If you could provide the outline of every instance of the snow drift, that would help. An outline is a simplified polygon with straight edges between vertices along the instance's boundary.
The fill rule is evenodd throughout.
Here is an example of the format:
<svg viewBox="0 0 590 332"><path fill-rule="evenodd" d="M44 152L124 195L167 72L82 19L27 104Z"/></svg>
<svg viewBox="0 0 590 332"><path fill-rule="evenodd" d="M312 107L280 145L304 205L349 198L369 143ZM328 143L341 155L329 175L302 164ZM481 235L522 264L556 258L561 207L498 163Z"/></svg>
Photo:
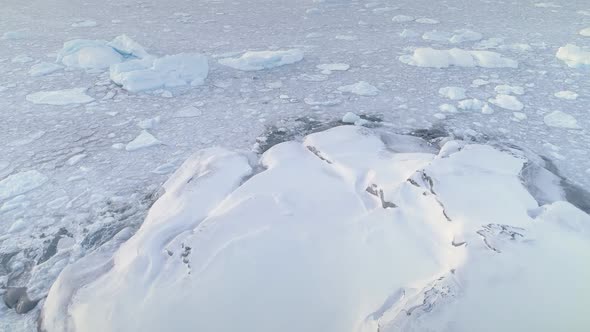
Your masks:
<svg viewBox="0 0 590 332"><path fill-rule="evenodd" d="M590 240L590 216L564 201L558 178L540 166L541 159L513 149L450 140L438 151L421 139L353 126L343 126L307 136L302 142L287 142L274 146L260 157L215 148L200 151L184 163L164 185L165 194L154 204L140 230L111 257L99 262L82 260L66 268L51 289L43 309L41 326L44 331L282 331L353 332L446 330L461 331L543 329L579 330L590 323L590 318L583 314L590 303L590 289L583 286L590 277Z"/></svg>

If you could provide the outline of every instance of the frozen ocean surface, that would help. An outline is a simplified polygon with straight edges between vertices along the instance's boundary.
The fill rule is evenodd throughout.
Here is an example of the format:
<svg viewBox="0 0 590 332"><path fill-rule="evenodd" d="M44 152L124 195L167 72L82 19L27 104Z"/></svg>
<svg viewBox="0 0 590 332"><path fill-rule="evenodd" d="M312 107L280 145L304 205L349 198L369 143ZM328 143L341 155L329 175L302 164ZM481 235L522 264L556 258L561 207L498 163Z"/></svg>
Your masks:
<svg viewBox="0 0 590 332"><path fill-rule="evenodd" d="M108 256L141 225L149 208L162 193L160 186L194 152L217 145L235 151L263 151L278 142L343 122L384 128L393 133L405 133L428 128L481 144L490 141L521 148L546 158L550 168L581 188L590 189L590 36L590 5L586 0L562 1L403 0L399 1L305 0L199 0L137 1L3 0L0 11L0 234L0 293L27 287L19 311L0 304L0 331L36 331L39 313L50 287L64 268L91 253ZM71 66L56 60L65 43L74 40L108 41L125 34L124 47L151 61L149 66L140 66L144 91L130 92L112 81L108 65L130 60L131 54L97 45L102 56L97 64L94 52L79 53L75 59L91 66ZM182 54L195 54L191 65L174 63L163 70L152 70L154 60ZM208 58L207 72L200 55ZM194 74L184 79L189 66Z"/></svg>

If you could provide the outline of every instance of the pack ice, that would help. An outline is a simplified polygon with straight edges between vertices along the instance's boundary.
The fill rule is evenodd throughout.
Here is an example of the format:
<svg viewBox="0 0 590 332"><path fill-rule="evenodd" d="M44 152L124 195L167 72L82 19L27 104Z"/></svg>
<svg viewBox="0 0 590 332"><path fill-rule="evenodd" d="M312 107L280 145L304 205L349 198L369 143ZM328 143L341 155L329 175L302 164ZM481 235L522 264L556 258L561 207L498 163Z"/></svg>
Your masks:
<svg viewBox="0 0 590 332"><path fill-rule="evenodd" d="M208 62L205 56L194 53L186 53L164 56L159 58L149 54L141 45L125 35L121 35L109 42L102 40L89 40L79 39L66 42L57 57L57 61L62 63L66 66L85 69L98 70L109 69L110 79L128 91L135 92L160 88L168 88L189 85L194 86L203 84L208 74Z"/></svg>
<svg viewBox="0 0 590 332"><path fill-rule="evenodd" d="M87 88L71 88L73 89L68 89L49 91L42 91L29 94L26 96L26 100L35 104L43 104L61 106L71 104L81 104L88 103L94 101L94 98L86 94Z"/></svg>
<svg viewBox="0 0 590 332"><path fill-rule="evenodd" d="M559 178L545 169L542 158L508 147L485 145L449 140L439 150L422 139L354 126L342 126L307 136L302 142L291 141L275 145L260 157L219 148L205 149L191 156L164 185L164 195L154 204L139 231L110 258L100 253L91 254L65 268L50 291L41 314L42 331L215 331L302 332L477 331L542 330L552 326L570 332L590 325L590 316L584 314L590 304L590 288L584 286L590 278L590 256L590 216L564 200ZM575 293L577 301L564 300Z"/></svg>

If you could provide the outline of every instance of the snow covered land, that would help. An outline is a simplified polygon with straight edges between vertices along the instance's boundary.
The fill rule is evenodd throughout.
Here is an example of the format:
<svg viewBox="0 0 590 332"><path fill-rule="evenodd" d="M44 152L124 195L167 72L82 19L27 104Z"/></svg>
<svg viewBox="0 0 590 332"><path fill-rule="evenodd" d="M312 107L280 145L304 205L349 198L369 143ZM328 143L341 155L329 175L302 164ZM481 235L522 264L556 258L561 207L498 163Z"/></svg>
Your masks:
<svg viewBox="0 0 590 332"><path fill-rule="evenodd" d="M28 1L4 0L0 6L0 271L0 331L290 331L337 332L450 331L587 331L590 327L590 132L590 5L587 1L411 0L182 0Z"/></svg>

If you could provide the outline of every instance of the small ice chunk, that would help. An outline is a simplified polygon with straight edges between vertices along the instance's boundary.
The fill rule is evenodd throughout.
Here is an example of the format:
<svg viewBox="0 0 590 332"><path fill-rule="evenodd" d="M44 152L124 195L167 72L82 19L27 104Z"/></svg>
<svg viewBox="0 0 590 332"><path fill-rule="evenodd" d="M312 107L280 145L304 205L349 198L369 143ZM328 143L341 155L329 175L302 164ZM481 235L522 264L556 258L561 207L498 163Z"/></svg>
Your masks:
<svg viewBox="0 0 590 332"><path fill-rule="evenodd" d="M131 56L139 58L145 58L149 55L142 45L133 40L129 37L124 34L118 36L107 44L118 52L126 56Z"/></svg>
<svg viewBox="0 0 590 332"><path fill-rule="evenodd" d="M444 87L439 89L439 95L452 100L458 100L465 99L466 97L466 89L460 87L450 86L448 87Z"/></svg>
<svg viewBox="0 0 590 332"><path fill-rule="evenodd" d="M415 22L423 24L432 24L430 25L441 23L438 20L429 18L419 18L415 20Z"/></svg>
<svg viewBox="0 0 590 332"><path fill-rule="evenodd" d="M487 85L491 82L481 79L475 79L474 81L473 79L471 86L474 87L478 87L486 85Z"/></svg>
<svg viewBox="0 0 590 332"><path fill-rule="evenodd" d="M554 111L544 117L544 122L547 126L559 128L572 129L579 129L581 128L578 124L576 119L572 116L566 113L559 111Z"/></svg>
<svg viewBox="0 0 590 332"><path fill-rule="evenodd" d="M568 44L565 46L559 48L556 57L561 60L565 62L568 66L573 68L577 68L585 66L590 66L590 51L585 51L580 47L573 44Z"/></svg>
<svg viewBox="0 0 590 332"><path fill-rule="evenodd" d="M48 181L48 177L35 170L30 170L10 175L1 181L0 182L0 200L5 200L9 198L24 194L41 186Z"/></svg>
<svg viewBox="0 0 590 332"><path fill-rule="evenodd" d="M458 103L458 107L463 110L480 110L484 107L485 103L478 99L473 98L475 99L469 99L463 100Z"/></svg>
<svg viewBox="0 0 590 332"><path fill-rule="evenodd" d="M447 68L451 66L464 67L502 68L518 68L518 62L514 60L504 57L499 53L488 51L469 51L456 48L445 50L441 50L429 48L417 48L412 55L404 55L399 57L400 61L409 65L421 67L442 68Z"/></svg>
<svg viewBox="0 0 590 332"><path fill-rule="evenodd" d="M30 94L26 96L26 100L35 104L41 104L54 105L61 106L71 104L80 104L92 102L94 99L86 94L87 88L72 88L74 89L69 89L50 91L43 91Z"/></svg>
<svg viewBox="0 0 590 332"><path fill-rule="evenodd" d="M392 21L398 23L409 22L414 21L415 18L411 16L403 15L397 15L392 18Z"/></svg>
<svg viewBox="0 0 590 332"><path fill-rule="evenodd" d="M344 123L348 123L353 124L361 119L359 116L352 112L348 112L343 116L342 121Z"/></svg>
<svg viewBox="0 0 590 332"><path fill-rule="evenodd" d="M590 27L588 28L586 28L579 31L579 34L586 37L590 37Z"/></svg>
<svg viewBox="0 0 590 332"><path fill-rule="evenodd" d="M439 106L439 110L443 111L444 112L453 113L457 113L458 112L457 108L453 105L449 104L443 104Z"/></svg>
<svg viewBox="0 0 590 332"><path fill-rule="evenodd" d="M150 147L162 144L163 143L144 129L134 140L128 143L125 147L125 151L135 151L141 149Z"/></svg>
<svg viewBox="0 0 590 332"><path fill-rule="evenodd" d="M575 92L565 90L567 91L560 91L555 93L554 96L557 98L567 100L575 100L578 98L578 94Z"/></svg>
<svg viewBox="0 0 590 332"><path fill-rule="evenodd" d="M523 95L524 93L524 88L519 86L501 85L499 85L495 87L495 92L498 94L508 95L512 94L517 95Z"/></svg>
<svg viewBox="0 0 590 332"><path fill-rule="evenodd" d="M355 94L361 96L376 96L380 91L374 86L364 81L360 81L356 83L349 85L338 87L338 91L346 93L350 93Z"/></svg>
<svg viewBox="0 0 590 332"><path fill-rule="evenodd" d="M322 70L322 74L328 75L332 73L334 71L347 71L350 67L350 65L343 63L332 63L330 64L320 64L315 67L321 70Z"/></svg>
<svg viewBox="0 0 590 332"><path fill-rule="evenodd" d="M160 116L156 116L156 117L148 119L144 119L144 120L138 122L138 127L140 127L142 129L155 129L159 125L161 118Z"/></svg>
<svg viewBox="0 0 590 332"><path fill-rule="evenodd" d="M498 94L495 98L491 98L487 100L493 104L502 108L514 111L519 111L523 109L524 108L524 104L518 100L515 96L502 94Z"/></svg>
<svg viewBox="0 0 590 332"><path fill-rule="evenodd" d="M33 65L29 71L29 74L34 77L42 76L47 75L60 70L63 69L63 66L53 63L46 62L43 62Z"/></svg>
<svg viewBox="0 0 590 332"><path fill-rule="evenodd" d="M224 58L217 61L221 64L236 69L246 71L254 71L268 69L295 63L303 60L304 55L302 51L298 49L293 49L289 50L269 51L253 51L244 53L240 58Z"/></svg>
<svg viewBox="0 0 590 332"><path fill-rule="evenodd" d="M337 35L336 34L335 39L339 40L352 41L359 39L358 38L358 37L354 35Z"/></svg>
<svg viewBox="0 0 590 332"><path fill-rule="evenodd" d="M173 116L176 118L184 118L197 117L202 115L202 111L196 107L194 106L187 106L175 112Z"/></svg>
<svg viewBox="0 0 590 332"><path fill-rule="evenodd" d="M494 113L494 109L493 108L488 105L490 104L485 103L482 108L482 113L485 114L492 114Z"/></svg>
<svg viewBox="0 0 590 332"><path fill-rule="evenodd" d="M513 112L514 119L518 121L521 121L527 119L527 115L525 113L519 112Z"/></svg>

